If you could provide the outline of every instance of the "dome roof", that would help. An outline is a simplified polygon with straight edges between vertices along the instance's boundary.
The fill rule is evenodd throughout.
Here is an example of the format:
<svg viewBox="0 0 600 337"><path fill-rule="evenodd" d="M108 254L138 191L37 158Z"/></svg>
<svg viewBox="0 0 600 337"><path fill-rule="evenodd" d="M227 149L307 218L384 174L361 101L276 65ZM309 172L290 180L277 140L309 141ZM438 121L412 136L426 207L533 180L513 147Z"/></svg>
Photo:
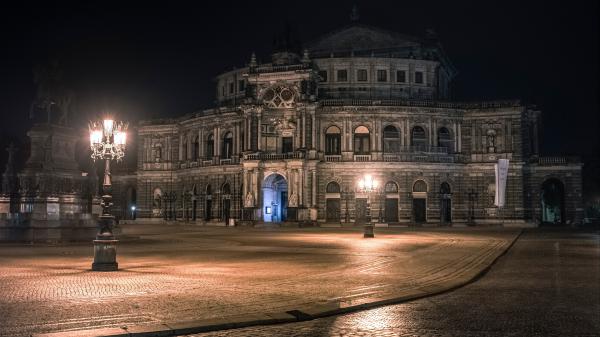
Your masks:
<svg viewBox="0 0 600 337"><path fill-rule="evenodd" d="M363 25L355 24L330 33L308 44L308 48L311 52L311 56L322 56L326 57L333 53L355 52L356 53L371 52L399 49L408 49L417 48L423 45L424 40L377 28Z"/></svg>

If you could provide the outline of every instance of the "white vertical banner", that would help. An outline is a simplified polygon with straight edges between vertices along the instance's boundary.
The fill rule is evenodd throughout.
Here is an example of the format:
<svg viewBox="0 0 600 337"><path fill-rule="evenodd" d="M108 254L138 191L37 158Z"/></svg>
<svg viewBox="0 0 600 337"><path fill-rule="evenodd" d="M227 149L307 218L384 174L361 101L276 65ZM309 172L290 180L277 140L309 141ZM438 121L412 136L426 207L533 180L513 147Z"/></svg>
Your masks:
<svg viewBox="0 0 600 337"><path fill-rule="evenodd" d="M499 207L503 207L505 204L505 195L507 178L509 163L509 159L499 159L497 164L494 165L495 171L495 199L494 204Z"/></svg>

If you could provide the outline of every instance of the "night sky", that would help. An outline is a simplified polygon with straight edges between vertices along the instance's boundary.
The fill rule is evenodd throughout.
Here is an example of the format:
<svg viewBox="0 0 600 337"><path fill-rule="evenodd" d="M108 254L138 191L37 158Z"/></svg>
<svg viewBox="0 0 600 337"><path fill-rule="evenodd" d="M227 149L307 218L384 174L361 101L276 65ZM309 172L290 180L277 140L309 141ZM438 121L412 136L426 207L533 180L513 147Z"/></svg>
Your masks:
<svg viewBox="0 0 600 337"><path fill-rule="evenodd" d="M29 106L35 93L32 72L34 66L58 59L65 73L65 83L77 93L75 124L83 125L90 118L105 111L117 113L120 118L133 120L177 116L212 106L215 92L213 78L221 72L246 65L253 50L264 63L269 60L273 36L282 31L285 22L289 22L302 41L308 41L348 24L352 3L346 1L208 2L195 1L184 5L173 2L142 2L135 4L100 2L94 4L64 3L55 6L26 4L19 7L0 5L0 36L3 47L0 56L0 134L3 148L8 140L26 141L25 133L32 123L28 119ZM586 184L588 193L596 193L600 173L597 162L600 151L600 121L598 110L598 3L594 1L500 1L496 2L422 1L355 1L359 10L361 23L412 35L423 36L427 28L434 28L459 73L454 84L454 100L519 98L526 102L538 105L543 111L542 153L548 155L581 155L587 163ZM6 160L3 152L0 162Z"/></svg>

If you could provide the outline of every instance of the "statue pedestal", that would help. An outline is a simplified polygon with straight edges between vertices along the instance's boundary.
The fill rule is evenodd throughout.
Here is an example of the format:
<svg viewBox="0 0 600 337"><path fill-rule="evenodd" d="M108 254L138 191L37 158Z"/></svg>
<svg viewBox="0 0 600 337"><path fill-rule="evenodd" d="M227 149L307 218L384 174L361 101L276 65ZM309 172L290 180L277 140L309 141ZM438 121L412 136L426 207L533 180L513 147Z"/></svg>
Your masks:
<svg viewBox="0 0 600 337"><path fill-rule="evenodd" d="M95 240L94 241L94 261L92 265L92 271L114 271L118 270L118 264L116 261L116 248L118 241L114 237L111 231L114 226L114 217L105 215L100 217L98 225L99 225L99 230Z"/></svg>
<svg viewBox="0 0 600 337"><path fill-rule="evenodd" d="M92 271L114 271L118 270L118 264L116 261L116 246L119 240L111 239L106 240L98 239L93 241L94 243L94 261L92 265Z"/></svg>

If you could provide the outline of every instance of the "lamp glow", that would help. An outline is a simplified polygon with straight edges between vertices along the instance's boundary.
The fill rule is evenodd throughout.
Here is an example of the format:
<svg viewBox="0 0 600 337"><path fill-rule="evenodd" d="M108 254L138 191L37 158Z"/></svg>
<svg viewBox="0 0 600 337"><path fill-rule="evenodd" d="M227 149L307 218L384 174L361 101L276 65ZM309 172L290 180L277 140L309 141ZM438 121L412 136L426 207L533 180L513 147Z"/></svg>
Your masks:
<svg viewBox="0 0 600 337"><path fill-rule="evenodd" d="M120 131L116 131L114 134L114 144L117 145L125 145L126 143L126 132Z"/></svg>
<svg viewBox="0 0 600 337"><path fill-rule="evenodd" d="M103 121L104 131L105 135L109 135L112 134L113 129L113 125L114 121L110 119L108 119Z"/></svg>

